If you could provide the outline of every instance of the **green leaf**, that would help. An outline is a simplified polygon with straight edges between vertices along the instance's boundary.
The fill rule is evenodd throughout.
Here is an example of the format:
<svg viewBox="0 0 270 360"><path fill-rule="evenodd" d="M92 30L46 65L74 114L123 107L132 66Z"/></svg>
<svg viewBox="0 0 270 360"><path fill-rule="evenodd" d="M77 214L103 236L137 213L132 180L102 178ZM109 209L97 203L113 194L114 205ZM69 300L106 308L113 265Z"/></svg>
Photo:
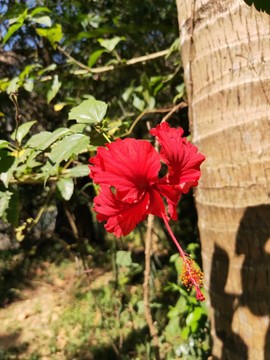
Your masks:
<svg viewBox="0 0 270 360"><path fill-rule="evenodd" d="M63 36L62 30L62 26L59 24L57 24L52 27L48 29L40 28L36 28L36 30L37 34L43 37L46 37L50 43L54 48L56 48L56 44L59 43Z"/></svg>
<svg viewBox="0 0 270 360"><path fill-rule="evenodd" d="M58 80L58 75L54 75L53 83L51 88L50 89L47 94L47 103L50 103L51 101L56 95L61 87L62 83Z"/></svg>
<svg viewBox="0 0 270 360"><path fill-rule="evenodd" d="M61 111L67 104L68 106L68 103L62 102L54 104L54 111L56 112Z"/></svg>
<svg viewBox="0 0 270 360"><path fill-rule="evenodd" d="M182 98L183 98L183 97L185 93L185 84L183 83L179 85L176 88L176 89L178 93L174 98L173 101L173 103L176 103L176 101Z"/></svg>
<svg viewBox="0 0 270 360"><path fill-rule="evenodd" d="M42 132L38 134L33 135L28 141L26 144L26 148L27 147L42 151L46 149L50 146L56 141L60 138L69 133L71 131L67 128L57 128L53 133L45 131Z"/></svg>
<svg viewBox="0 0 270 360"><path fill-rule="evenodd" d="M71 168L67 170L66 169L65 176L66 174L70 177L81 177L88 176L89 174L89 169L88 165L78 165L78 166Z"/></svg>
<svg viewBox="0 0 270 360"><path fill-rule="evenodd" d="M153 96L149 96L147 99L148 109L153 109L155 106L155 98Z"/></svg>
<svg viewBox="0 0 270 360"><path fill-rule="evenodd" d="M107 110L107 105L105 102L97 100L93 97L90 97L86 100L85 100L79 105L71 109L68 116L69 120L74 119L79 123L92 124L96 124L100 122L101 122L105 115Z"/></svg>
<svg viewBox="0 0 270 360"><path fill-rule="evenodd" d="M12 134L11 137L13 140L17 140L18 143L21 144L22 140L29 132L31 128L37 121L31 121L23 124L18 127L17 131L16 133L16 129Z"/></svg>
<svg viewBox="0 0 270 360"><path fill-rule="evenodd" d="M11 154L7 151L3 149L1 150L0 151L0 174L5 172L9 170L10 166L11 167L15 160L15 157L10 155Z"/></svg>
<svg viewBox="0 0 270 360"><path fill-rule="evenodd" d="M86 127L88 126L87 124L77 123L75 124L74 124L70 126L70 130L74 133L82 133L84 132Z"/></svg>
<svg viewBox="0 0 270 360"><path fill-rule="evenodd" d="M169 341L175 341L176 338L180 336L180 332L181 330L179 322L179 318L175 317L173 317L169 322L167 326L166 327L165 331L166 337Z"/></svg>
<svg viewBox="0 0 270 360"><path fill-rule="evenodd" d="M6 212L6 218L7 222L15 226L19 225L18 224L19 218L20 203L19 205L19 192L17 187L12 189L12 195L10 201L9 200L9 205Z"/></svg>
<svg viewBox="0 0 270 360"><path fill-rule="evenodd" d="M42 164L41 162L36 160L36 158L40 153L40 151L35 151L33 152L32 152L30 156L27 157L27 160L25 165L26 167L26 169L32 169L36 167L41 166ZM16 172L17 174L18 169L18 167Z"/></svg>
<svg viewBox="0 0 270 360"><path fill-rule="evenodd" d="M103 38L98 39L98 41L102 47L104 47L107 51L112 52L115 48L119 42L125 40L125 38L123 37L119 37L117 36L111 39L101 39Z"/></svg>
<svg viewBox="0 0 270 360"><path fill-rule="evenodd" d="M51 13L51 10L46 7L37 7L39 8L35 8L30 14L31 17L33 17L37 14L41 14L39 13L44 12Z"/></svg>
<svg viewBox="0 0 270 360"><path fill-rule="evenodd" d="M18 29L22 27L23 23L23 22L21 23L16 23L10 26L7 33L5 35L3 39L3 44L7 44L6 43L9 39Z"/></svg>
<svg viewBox="0 0 270 360"><path fill-rule="evenodd" d="M5 140L0 140L0 149L8 149L9 147L9 142L8 142Z"/></svg>
<svg viewBox="0 0 270 360"><path fill-rule="evenodd" d="M127 88L122 95L122 97L125 102L127 102L131 95L134 91L134 87L132 86L131 86Z"/></svg>
<svg viewBox="0 0 270 360"><path fill-rule="evenodd" d="M13 193L7 190L5 191L0 191L0 218L2 218L6 223L7 219L7 212L9 207L9 203L11 199Z"/></svg>
<svg viewBox="0 0 270 360"><path fill-rule="evenodd" d="M52 46L55 48L56 43L59 43L63 36L62 30L62 26L60 24L56 24L56 25L49 29L48 28L48 33L47 37Z"/></svg>
<svg viewBox="0 0 270 360"><path fill-rule="evenodd" d="M182 314L183 314L188 310L187 307L188 307L186 298L183 296L181 296L178 300L175 306L171 308L167 315L170 318L172 318L176 316L178 317L179 316Z"/></svg>
<svg viewBox="0 0 270 360"><path fill-rule="evenodd" d="M58 164L62 161L64 160L66 161L70 159L72 155L77 155L82 152L86 151L89 143L89 138L86 136L82 134L73 134L65 137L54 146L49 156L49 158L53 163Z"/></svg>
<svg viewBox="0 0 270 360"><path fill-rule="evenodd" d="M86 27L88 23L93 27L96 28L98 28L102 20L101 16L94 13L88 13L86 18L85 19L82 23L82 25Z"/></svg>
<svg viewBox="0 0 270 360"><path fill-rule="evenodd" d="M119 250L121 251L117 251L116 256L116 263L118 266L129 267L130 267L132 263L131 252L129 251L125 251Z"/></svg>
<svg viewBox="0 0 270 360"><path fill-rule="evenodd" d="M13 92L15 92L19 89L20 85L20 81L19 77L16 77L11 80L6 88L6 92L9 94Z"/></svg>
<svg viewBox="0 0 270 360"><path fill-rule="evenodd" d="M17 164L17 160L15 157L10 155L6 150L2 149L1 151L0 149L0 180L4 183L5 187L8 187L9 182L11 178L13 175L14 170Z"/></svg>
<svg viewBox="0 0 270 360"><path fill-rule="evenodd" d="M15 19L11 19L9 20L9 24L11 25L8 30L3 39L3 44L7 44L6 43L9 39L17 30L21 28L24 23L24 21L27 15L28 10L26 9L25 11L16 18Z"/></svg>
<svg viewBox="0 0 270 360"><path fill-rule="evenodd" d="M58 182L57 183L57 188L62 198L67 201L70 200L74 190L74 184L72 179L68 178L60 178Z"/></svg>
<svg viewBox="0 0 270 360"><path fill-rule="evenodd" d="M36 23L46 26L50 27L52 26L52 22L50 17L48 16L43 16L39 17L33 17L31 20Z"/></svg>
<svg viewBox="0 0 270 360"><path fill-rule="evenodd" d="M39 70L38 73L39 77L40 76L47 72L54 71L57 67L58 66L54 63L53 63L48 66Z"/></svg>
<svg viewBox="0 0 270 360"><path fill-rule="evenodd" d="M190 332L190 328L186 326L187 327L183 327L181 330L181 336L183 340L187 340L189 336Z"/></svg>
<svg viewBox="0 0 270 360"><path fill-rule="evenodd" d="M133 95L133 106L142 112L144 110L145 104L144 100L142 100L138 97L135 95Z"/></svg>
<svg viewBox="0 0 270 360"><path fill-rule="evenodd" d="M33 90L34 84L33 80L28 79L24 82L23 86L26 91L31 92Z"/></svg>
<svg viewBox="0 0 270 360"><path fill-rule="evenodd" d="M91 67L92 67L103 53L107 51L103 49L100 49L95 51L89 56L88 62L88 66Z"/></svg>
<svg viewBox="0 0 270 360"><path fill-rule="evenodd" d="M169 51L166 56L165 59L168 59L171 55L172 53L176 52L180 53L181 44L180 39L180 37L178 37L178 38L174 40L173 44L170 46Z"/></svg>
<svg viewBox="0 0 270 360"><path fill-rule="evenodd" d="M189 314L188 315L186 319L186 323L188 326L192 326L193 324L197 324L203 315L205 315L205 311L200 307L196 307L194 311Z"/></svg>

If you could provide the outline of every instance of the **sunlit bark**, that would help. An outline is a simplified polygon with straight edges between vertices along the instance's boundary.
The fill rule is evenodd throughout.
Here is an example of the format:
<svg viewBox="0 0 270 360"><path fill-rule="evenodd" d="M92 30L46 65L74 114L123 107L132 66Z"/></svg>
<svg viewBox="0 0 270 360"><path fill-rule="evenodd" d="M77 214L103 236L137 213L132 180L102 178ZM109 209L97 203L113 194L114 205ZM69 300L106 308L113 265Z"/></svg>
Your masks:
<svg viewBox="0 0 270 360"><path fill-rule="evenodd" d="M182 45L181 52L184 67L189 106L189 112L193 139L201 152L206 155L206 160L202 167L202 177L196 195L205 279L205 285L208 290L213 341L213 357L220 359L248 359L253 360L270 359L270 327L269 323L270 305L270 16L246 5L243 0L177 0L180 32Z"/></svg>

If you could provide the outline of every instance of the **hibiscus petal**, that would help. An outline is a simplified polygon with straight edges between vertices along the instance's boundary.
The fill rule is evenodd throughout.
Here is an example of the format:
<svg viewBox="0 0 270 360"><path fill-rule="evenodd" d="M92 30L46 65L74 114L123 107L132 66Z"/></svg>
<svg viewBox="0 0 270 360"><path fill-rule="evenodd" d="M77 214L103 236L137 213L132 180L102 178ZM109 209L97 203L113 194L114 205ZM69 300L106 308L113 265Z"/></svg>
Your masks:
<svg viewBox="0 0 270 360"><path fill-rule="evenodd" d="M164 184L164 179L165 178L161 179L159 183L155 186L160 194L166 199L168 206L168 212L172 220L177 220L178 216L177 215L177 205L180 199L182 192L177 186L172 186L165 183Z"/></svg>
<svg viewBox="0 0 270 360"><path fill-rule="evenodd" d="M161 195L157 189L155 189L156 187L155 185L153 188L149 189L149 195L150 197L149 206L146 213L161 217L162 218L165 213L165 208Z"/></svg>
<svg viewBox="0 0 270 360"><path fill-rule="evenodd" d="M156 137L161 146L160 154L163 161L168 167L168 173L166 177L168 184L173 185L177 185L183 193L187 193L192 186L197 186L200 175L200 165L206 159L203 155L199 153L197 147L188 142L185 138L182 138L183 132L183 128L170 128L169 123L163 122L149 132Z"/></svg>
<svg viewBox="0 0 270 360"><path fill-rule="evenodd" d="M97 151L97 155L89 160L90 164L90 177L98 184L109 185L116 188L119 196L121 195L123 201L133 202L134 201L138 201L144 193L146 188L154 183L158 180L158 173L161 167L159 154L149 142L145 140L137 140L129 138L122 140L118 140L103 147L99 147Z"/></svg>
<svg viewBox="0 0 270 360"><path fill-rule="evenodd" d="M147 192L137 203L128 203L121 200L111 190L109 186L102 186L99 195L95 197L94 202L94 209L97 213L97 217L98 221L106 221L105 228L108 232L114 233L116 237L125 236L129 234L137 225L137 224L145 219L147 215L147 211L149 204L149 195Z"/></svg>

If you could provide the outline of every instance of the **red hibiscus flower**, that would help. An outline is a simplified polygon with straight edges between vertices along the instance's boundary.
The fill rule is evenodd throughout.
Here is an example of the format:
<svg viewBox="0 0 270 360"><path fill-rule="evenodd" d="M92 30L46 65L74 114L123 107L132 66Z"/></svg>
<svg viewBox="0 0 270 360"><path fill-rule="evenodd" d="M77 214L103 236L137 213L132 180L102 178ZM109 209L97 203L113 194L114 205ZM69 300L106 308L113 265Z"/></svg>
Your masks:
<svg viewBox="0 0 270 360"><path fill-rule="evenodd" d="M168 219L177 220L176 208L182 193L187 193L191 187L197 186L200 175L200 165L205 158L202 154L198 153L197 148L182 137L184 130L172 128L164 122L149 132L154 135L162 147L158 153L149 141L143 140L138 140L130 138L113 142L97 149L97 155L90 159L90 176L96 184L100 184L100 194L94 198L94 209L97 213L97 221L104 221L106 230L114 234L118 237L128 235L137 225L146 218L149 213L162 218L184 262L186 285L195 287L197 299L204 300L203 295L200 291L201 283L201 274L194 270L194 264L178 243L169 226ZM159 172L161 168L161 161L167 166L168 170L165 176L159 179Z"/></svg>

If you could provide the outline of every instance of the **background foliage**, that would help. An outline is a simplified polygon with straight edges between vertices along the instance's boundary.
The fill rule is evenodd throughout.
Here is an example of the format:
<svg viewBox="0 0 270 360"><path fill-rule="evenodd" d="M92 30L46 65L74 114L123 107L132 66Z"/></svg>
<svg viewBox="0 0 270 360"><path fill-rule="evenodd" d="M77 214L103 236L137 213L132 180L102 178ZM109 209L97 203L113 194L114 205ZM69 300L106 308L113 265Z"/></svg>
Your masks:
<svg viewBox="0 0 270 360"><path fill-rule="evenodd" d="M88 177L88 157L95 153L97 146L119 137L131 136L148 139L148 129L167 115L171 123L183 127L188 135L187 111L184 105L184 89L180 59L176 6L174 0L142 1L66 1L0 1L1 16L0 79L0 196L2 272L1 300L5 305L17 297L11 289L10 276L19 267L17 288L22 282L20 277L30 276L29 270L44 260L56 265L68 260L74 264L74 257L81 262L83 269L79 275L84 281L74 291L72 303L53 326L56 334L64 327L67 333L77 324L81 328L74 338L68 340L64 358L87 358L86 349L96 358L150 358L154 357L143 311L142 292L144 223L126 239L117 241L105 233L102 225L96 223L91 207L96 190ZM155 226L156 240L154 246L155 254L152 259L151 308L158 327L162 356L167 358L204 359L209 352L209 339L206 307L197 302L178 282L181 264L167 240L163 227L157 221ZM179 239L185 243L196 260L200 263L196 213L191 193L183 198L179 210L179 222L174 225ZM88 270L99 267L114 273L108 284L94 290L89 290ZM50 354L57 354L57 344L51 343ZM21 261L14 265L14 255L22 254ZM99 314L105 314L96 324L93 319ZM91 336L96 339L95 345L88 343Z"/></svg>

